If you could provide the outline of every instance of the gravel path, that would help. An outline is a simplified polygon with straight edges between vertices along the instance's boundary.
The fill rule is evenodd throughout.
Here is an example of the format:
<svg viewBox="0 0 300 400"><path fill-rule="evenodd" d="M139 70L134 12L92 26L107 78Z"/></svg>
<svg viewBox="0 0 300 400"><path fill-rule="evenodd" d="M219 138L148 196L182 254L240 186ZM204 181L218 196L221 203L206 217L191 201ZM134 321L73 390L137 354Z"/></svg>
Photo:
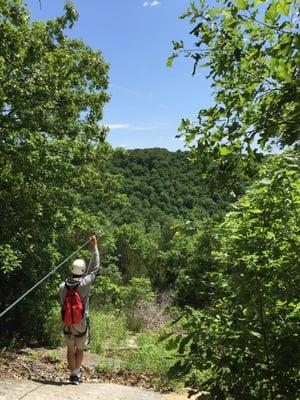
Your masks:
<svg viewBox="0 0 300 400"><path fill-rule="evenodd" d="M141 400L162 400L163 396L159 393L153 391L132 387L114 384L84 383L77 386L61 382L50 382L46 383L41 381L21 380L15 380L11 381L0 381L0 400L75 400Z"/></svg>

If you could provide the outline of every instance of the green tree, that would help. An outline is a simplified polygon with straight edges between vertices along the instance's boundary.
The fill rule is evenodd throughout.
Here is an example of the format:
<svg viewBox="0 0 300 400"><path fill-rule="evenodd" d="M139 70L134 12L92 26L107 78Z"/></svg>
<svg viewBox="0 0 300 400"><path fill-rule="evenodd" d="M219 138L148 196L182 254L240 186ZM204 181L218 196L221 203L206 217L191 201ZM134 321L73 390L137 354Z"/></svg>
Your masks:
<svg viewBox="0 0 300 400"><path fill-rule="evenodd" d="M124 151L118 150L114 153L110 170L123 176L123 189L130 203L127 211L118 220L119 224L143 221L147 231L154 222L159 222L162 227L173 217L172 225L175 220L190 219L201 219L213 214L222 213L233 197L219 191L219 196L212 197L209 193L206 185L201 177L201 169L196 165L191 165L190 160L191 152L171 152L165 149L154 148L152 149L140 149Z"/></svg>
<svg viewBox="0 0 300 400"><path fill-rule="evenodd" d="M142 227L137 224L125 224L115 230L117 251L119 256L119 268L125 280L128 281L133 278L138 277L149 276L149 271L152 267L152 262L155 257L155 254L157 250L157 245L151 237L145 233Z"/></svg>
<svg viewBox="0 0 300 400"><path fill-rule="evenodd" d="M218 248L218 228L215 220L211 219L204 219L203 221L194 224L188 223L183 231L179 232L178 239L182 241L183 248L180 252L180 257L184 256L180 268L178 269L174 287L175 289L175 299L177 305L184 306L190 306L196 308L203 308L212 304L214 299L217 295L216 287L212 284L218 271L218 265L212 253Z"/></svg>
<svg viewBox="0 0 300 400"><path fill-rule="evenodd" d="M183 119L179 130L212 180L224 183L230 175L232 185L241 174L252 176L256 173L255 161L261 159L263 153L269 148L295 146L300 136L299 124L300 112L300 67L299 2L295 0L224 0L213 6L204 0L200 0L199 4L192 3L182 18L189 18L193 28L191 33L195 39L194 48L186 48L183 41L174 42L174 54L169 58L168 65L172 65L173 59L182 53L194 60L194 74L200 66L208 69L208 78L212 82L214 105L199 111L197 123L193 123L187 119Z"/></svg>
<svg viewBox="0 0 300 400"><path fill-rule="evenodd" d="M111 174L105 173L105 164L111 153L110 147L103 142L106 130L99 126L103 107L109 98L106 92L108 84L108 67L100 53L85 45L81 40L71 39L66 36L65 30L72 27L78 16L71 3L66 2L64 15L46 22L31 22L27 8L21 0L2 0L0 4L1 17L0 24L0 217L1 233L0 238L1 278L0 309L4 308L35 283L59 261L74 250L74 244L83 241L92 229L98 230L101 214L95 215L95 210L86 199L91 193L102 205L102 210L110 195L114 194L114 179ZM52 299L56 299L59 275L31 295L0 321L2 333L22 332L31 335L40 335L41 320L45 317L52 305Z"/></svg>
<svg viewBox="0 0 300 400"><path fill-rule="evenodd" d="M299 316L299 290L300 284L298 268L299 244L298 228L300 220L299 205L299 172L294 153L288 153L268 159L258 179L235 206L235 210L227 214L224 222L219 229L219 250L213 253L218 269L210 277L210 286L215 288L210 306L200 310L187 310L184 326L188 334L180 340L179 351L184 358L172 369L183 374L196 368L206 372L210 376L205 382L194 382L196 390L205 389L209 391L208 399L299 399L299 373L300 348L298 338L300 333Z"/></svg>

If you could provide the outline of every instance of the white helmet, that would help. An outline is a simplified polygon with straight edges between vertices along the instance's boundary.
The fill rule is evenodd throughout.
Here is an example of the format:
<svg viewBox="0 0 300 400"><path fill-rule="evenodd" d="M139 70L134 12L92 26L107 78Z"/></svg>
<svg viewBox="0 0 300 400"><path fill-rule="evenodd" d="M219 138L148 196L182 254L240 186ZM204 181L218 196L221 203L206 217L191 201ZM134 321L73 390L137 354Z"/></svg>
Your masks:
<svg viewBox="0 0 300 400"><path fill-rule="evenodd" d="M86 264L84 259L77 259L72 262L71 270L72 274L80 276L84 273L86 268Z"/></svg>

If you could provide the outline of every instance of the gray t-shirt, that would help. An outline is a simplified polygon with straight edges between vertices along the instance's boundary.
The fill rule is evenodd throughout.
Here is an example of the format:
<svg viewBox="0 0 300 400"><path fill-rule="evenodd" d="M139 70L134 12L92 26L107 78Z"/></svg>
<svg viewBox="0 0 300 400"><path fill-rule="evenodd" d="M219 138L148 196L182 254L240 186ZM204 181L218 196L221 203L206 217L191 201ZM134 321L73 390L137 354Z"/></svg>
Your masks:
<svg viewBox="0 0 300 400"><path fill-rule="evenodd" d="M100 256L97 247L93 252L89 265L85 274L81 277L71 277L61 284L59 288L60 300L62 306L64 303L67 291L66 287L66 283L71 288L77 285L78 294L79 292L84 307L85 313L85 317L88 317L89 313L89 295L91 286L95 280L97 274L100 268Z"/></svg>

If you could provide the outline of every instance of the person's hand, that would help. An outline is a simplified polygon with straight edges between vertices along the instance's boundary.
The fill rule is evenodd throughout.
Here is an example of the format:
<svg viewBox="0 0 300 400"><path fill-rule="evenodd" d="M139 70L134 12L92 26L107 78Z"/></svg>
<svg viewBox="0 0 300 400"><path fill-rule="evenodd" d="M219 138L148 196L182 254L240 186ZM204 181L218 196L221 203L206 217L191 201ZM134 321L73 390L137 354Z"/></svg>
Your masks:
<svg viewBox="0 0 300 400"><path fill-rule="evenodd" d="M90 241L94 249L95 248L97 247L97 240L95 235L93 235L90 237Z"/></svg>

